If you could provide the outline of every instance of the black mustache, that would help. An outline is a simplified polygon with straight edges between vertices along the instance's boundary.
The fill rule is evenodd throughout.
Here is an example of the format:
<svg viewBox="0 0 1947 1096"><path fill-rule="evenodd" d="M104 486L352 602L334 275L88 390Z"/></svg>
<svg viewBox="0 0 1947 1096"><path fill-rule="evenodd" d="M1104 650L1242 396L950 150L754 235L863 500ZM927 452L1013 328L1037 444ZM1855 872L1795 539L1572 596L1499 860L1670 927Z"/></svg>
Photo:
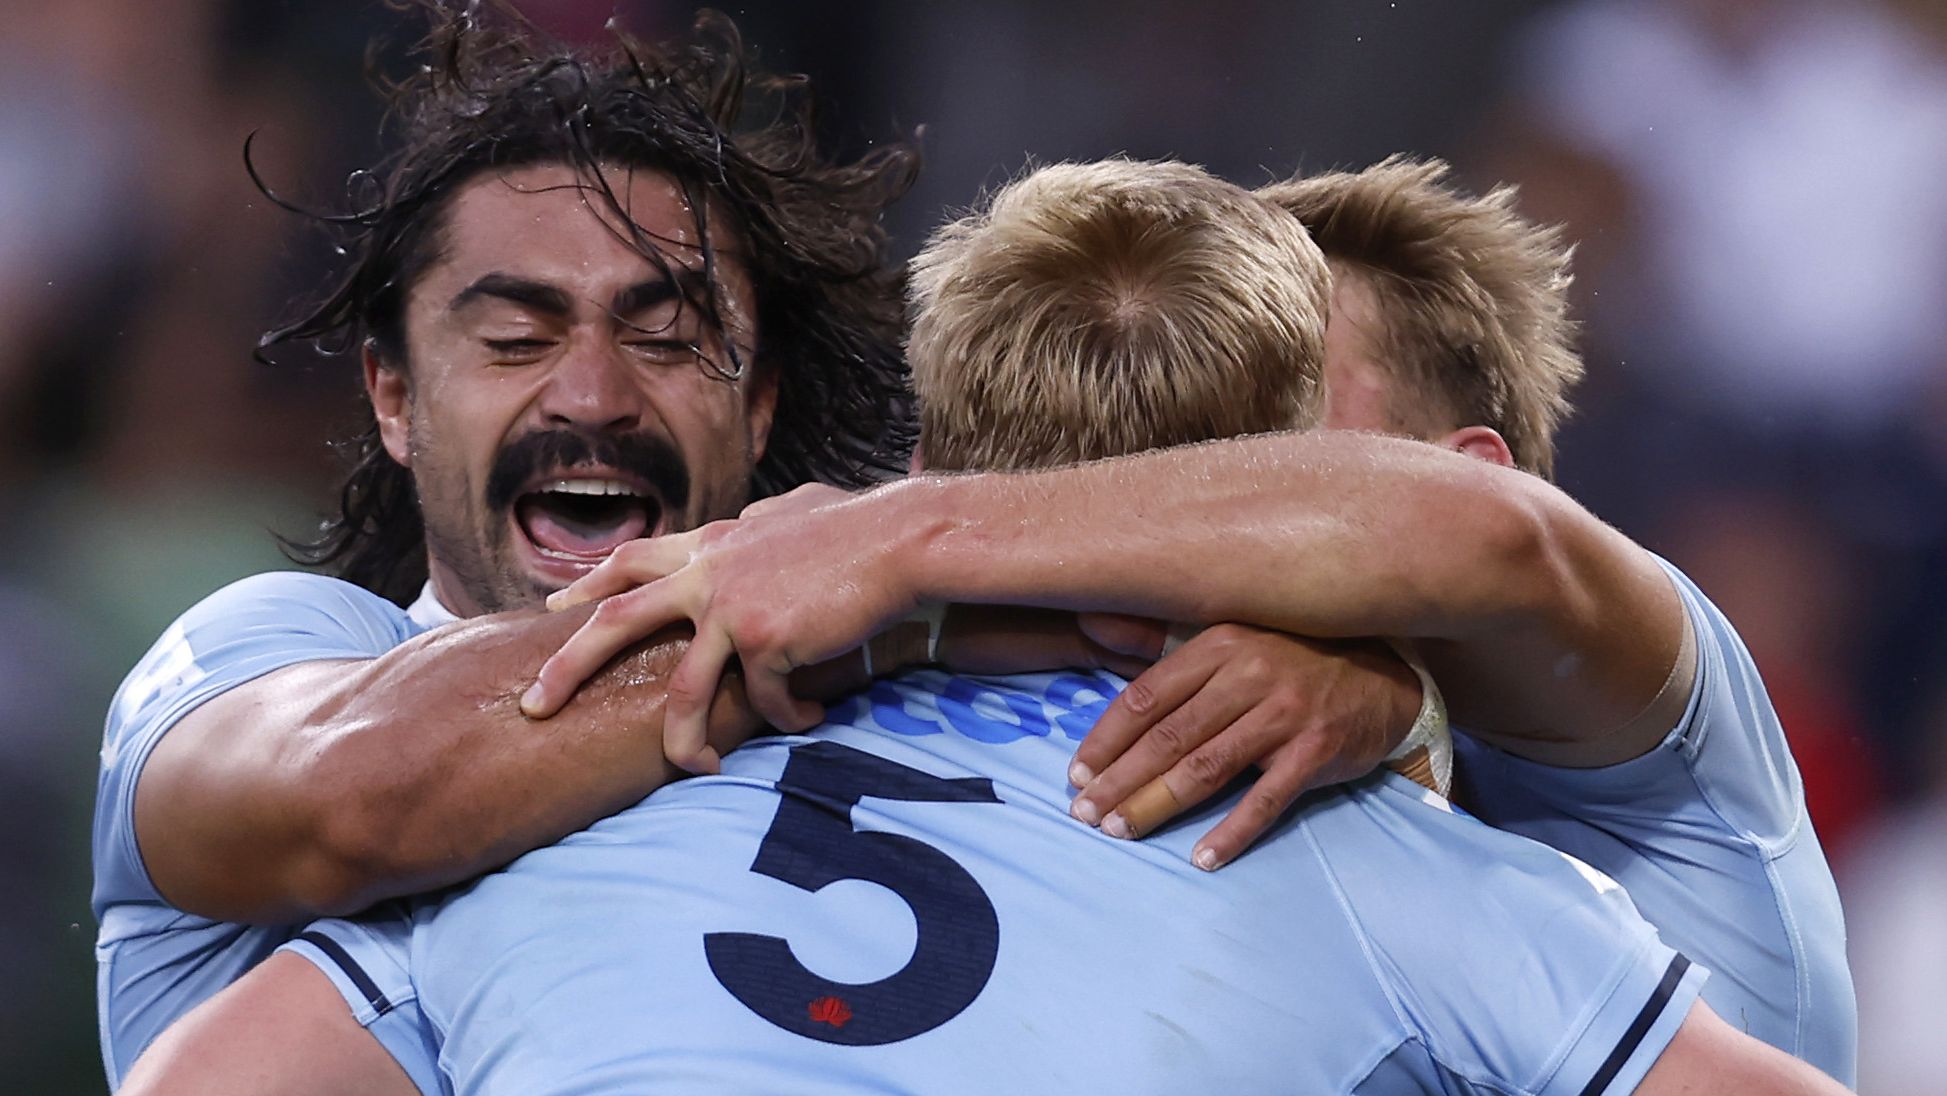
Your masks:
<svg viewBox="0 0 1947 1096"><path fill-rule="evenodd" d="M685 460L669 440L651 433L588 435L566 430L531 433L504 447L497 456L487 484L486 501L492 511L506 511L540 471L597 464L639 477L655 488L665 511L681 511L688 502L690 478Z"/></svg>

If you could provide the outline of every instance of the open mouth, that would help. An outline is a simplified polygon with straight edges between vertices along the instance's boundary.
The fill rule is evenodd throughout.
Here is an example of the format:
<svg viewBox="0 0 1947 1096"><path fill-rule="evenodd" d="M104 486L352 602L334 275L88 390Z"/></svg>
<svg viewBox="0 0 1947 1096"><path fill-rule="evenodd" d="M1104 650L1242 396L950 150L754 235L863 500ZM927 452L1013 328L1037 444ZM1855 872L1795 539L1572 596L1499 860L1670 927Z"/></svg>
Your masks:
<svg viewBox="0 0 1947 1096"><path fill-rule="evenodd" d="M596 477L550 479L516 498L512 513L525 536L541 555L567 562L591 564L599 562L624 543L653 533L662 515L662 504L656 496L644 488L622 480Z"/></svg>

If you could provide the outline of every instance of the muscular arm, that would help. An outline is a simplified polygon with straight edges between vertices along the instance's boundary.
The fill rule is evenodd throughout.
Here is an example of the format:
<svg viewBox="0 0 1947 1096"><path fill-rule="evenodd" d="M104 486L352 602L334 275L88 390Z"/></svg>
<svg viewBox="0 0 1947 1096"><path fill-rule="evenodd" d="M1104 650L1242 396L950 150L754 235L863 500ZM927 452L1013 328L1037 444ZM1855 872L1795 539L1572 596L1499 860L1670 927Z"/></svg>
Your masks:
<svg viewBox="0 0 1947 1096"><path fill-rule="evenodd" d="M857 508L845 520L870 523L859 535L885 538L887 569L904 595L914 600L1017 602L1070 609L1100 609L1195 623L1237 621L1318 637L1385 635L1416 638L1446 692L1454 720L1514 752L1556 764L1594 766L1631 758L1653 746L1680 715L1695 668L1679 659L1689 625L1673 585L1651 556L1540 479L1423 444L1352 432L1314 432L1220 442L1033 475L921 477L833 509Z"/></svg>
<svg viewBox="0 0 1947 1096"><path fill-rule="evenodd" d="M123 1096L344 1096L414 1096L419 1090L376 1038L361 1028L330 981L318 969L296 955L277 954L171 1027L134 1065L120 1090Z"/></svg>
<svg viewBox="0 0 1947 1096"><path fill-rule="evenodd" d="M660 751L662 677L681 653L680 632L661 634L615 660L558 718L541 724L523 718L515 701L536 667L586 614L534 612L477 618L422 635L375 659L300 663L224 692L188 714L163 737L140 775L135 802L136 832L146 867L160 892L177 907L223 920L281 922L355 911L377 900L461 881L612 813L678 775ZM757 727L733 683L712 710L712 735L724 749Z"/></svg>

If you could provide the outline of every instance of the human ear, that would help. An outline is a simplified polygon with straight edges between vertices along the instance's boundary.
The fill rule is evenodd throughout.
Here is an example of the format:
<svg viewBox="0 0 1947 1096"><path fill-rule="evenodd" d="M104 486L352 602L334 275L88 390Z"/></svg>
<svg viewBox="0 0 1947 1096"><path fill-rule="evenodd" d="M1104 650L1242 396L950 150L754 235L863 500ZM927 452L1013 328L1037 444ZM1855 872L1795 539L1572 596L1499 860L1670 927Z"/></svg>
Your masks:
<svg viewBox="0 0 1947 1096"><path fill-rule="evenodd" d="M383 362L374 346L368 342L361 353L365 384L379 429L382 443L390 456L403 467L410 467L409 427L412 393L405 369Z"/></svg>
<svg viewBox="0 0 1947 1096"><path fill-rule="evenodd" d="M1479 425L1460 428L1440 439L1436 444L1462 454L1508 468L1515 468L1515 461L1505 439L1494 429Z"/></svg>
<svg viewBox="0 0 1947 1096"><path fill-rule="evenodd" d="M751 378L746 395L746 416L750 450L753 463L762 459L767 447L769 431L773 423L780 385L776 371L772 369L759 369Z"/></svg>

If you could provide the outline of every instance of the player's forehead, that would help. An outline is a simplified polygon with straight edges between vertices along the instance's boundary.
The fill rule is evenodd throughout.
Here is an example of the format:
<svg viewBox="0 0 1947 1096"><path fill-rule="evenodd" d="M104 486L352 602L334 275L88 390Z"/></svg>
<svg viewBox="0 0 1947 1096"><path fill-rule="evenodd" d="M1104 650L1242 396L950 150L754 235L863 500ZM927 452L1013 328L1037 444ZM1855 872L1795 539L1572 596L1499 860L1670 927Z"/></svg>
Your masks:
<svg viewBox="0 0 1947 1096"><path fill-rule="evenodd" d="M659 170L605 164L598 174L568 165L547 163L484 173L462 185L444 214L438 257L421 281L434 293L496 273L558 287L574 295L601 300L622 288L673 273L700 275L708 268L722 293L734 299L749 293L741 239L722 204L704 201L699 211L676 178Z"/></svg>

